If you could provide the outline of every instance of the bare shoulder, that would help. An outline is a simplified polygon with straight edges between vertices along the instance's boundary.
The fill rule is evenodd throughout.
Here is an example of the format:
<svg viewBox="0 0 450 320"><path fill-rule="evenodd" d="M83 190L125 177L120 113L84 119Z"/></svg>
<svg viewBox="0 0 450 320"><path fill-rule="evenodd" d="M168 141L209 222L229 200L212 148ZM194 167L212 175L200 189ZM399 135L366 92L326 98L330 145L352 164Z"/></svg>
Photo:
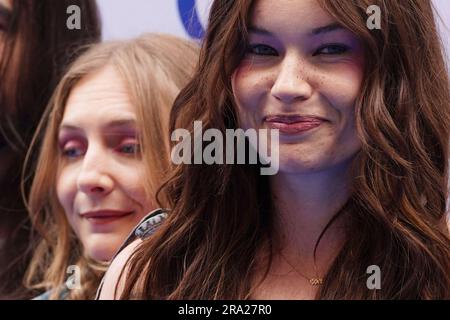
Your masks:
<svg viewBox="0 0 450 320"><path fill-rule="evenodd" d="M105 275L103 285L100 292L99 299L102 300L114 300L119 298L123 290L125 281L125 277L120 277L122 271L125 267L126 263L130 257L137 247L142 243L142 239L137 239L131 243L120 252L114 259L108 269Z"/></svg>

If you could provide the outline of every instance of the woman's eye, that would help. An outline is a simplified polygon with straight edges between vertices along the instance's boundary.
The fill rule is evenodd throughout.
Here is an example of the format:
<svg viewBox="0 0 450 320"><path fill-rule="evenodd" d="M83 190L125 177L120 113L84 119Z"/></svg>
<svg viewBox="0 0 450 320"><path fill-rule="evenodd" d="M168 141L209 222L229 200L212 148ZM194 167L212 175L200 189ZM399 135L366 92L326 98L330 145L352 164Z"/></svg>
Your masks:
<svg viewBox="0 0 450 320"><path fill-rule="evenodd" d="M278 54L276 50L269 46L260 44L255 44L257 45L250 45L248 49L248 53L257 55L268 56L277 56Z"/></svg>
<svg viewBox="0 0 450 320"><path fill-rule="evenodd" d="M64 148L62 152L63 156L69 158L76 158L83 155L83 150L79 148Z"/></svg>
<svg viewBox="0 0 450 320"><path fill-rule="evenodd" d="M119 147L119 152L127 154L139 154L140 152L140 148L139 144L135 143L127 143L129 144L124 144Z"/></svg>
<svg viewBox="0 0 450 320"><path fill-rule="evenodd" d="M71 159L77 158L83 156L86 151L87 145L83 142L76 138L70 138L66 140L63 138L59 143L59 147L61 151L62 157L66 158Z"/></svg>
<svg viewBox="0 0 450 320"><path fill-rule="evenodd" d="M349 49L347 46L341 45L329 45L319 48L314 54L314 56L322 54L323 55L338 55L346 53Z"/></svg>

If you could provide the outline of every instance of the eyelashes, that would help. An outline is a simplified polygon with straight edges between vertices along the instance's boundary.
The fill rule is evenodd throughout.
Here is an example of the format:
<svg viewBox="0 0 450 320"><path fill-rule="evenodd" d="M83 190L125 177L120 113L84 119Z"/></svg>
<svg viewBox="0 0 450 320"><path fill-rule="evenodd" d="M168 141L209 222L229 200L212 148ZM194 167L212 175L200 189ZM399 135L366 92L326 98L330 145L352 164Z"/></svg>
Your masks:
<svg viewBox="0 0 450 320"><path fill-rule="evenodd" d="M62 157L68 159L76 159L81 157L85 155L87 151L87 147L86 143L71 140L60 143L60 148ZM121 143L116 146L108 147L113 151L124 156L136 156L140 155L141 151L141 147L136 139L123 139Z"/></svg>
<svg viewBox="0 0 450 320"><path fill-rule="evenodd" d="M346 53L351 49L347 46L342 44L328 44L330 45L326 45L319 48L313 55L314 56L321 54L328 55L341 55Z"/></svg>
<svg viewBox="0 0 450 320"><path fill-rule="evenodd" d="M85 153L83 151L78 148L67 148L62 151L62 155L67 158L76 158L81 156Z"/></svg>
<svg viewBox="0 0 450 320"><path fill-rule="evenodd" d="M141 149L140 144L136 142L137 143L127 143L120 145L117 151L122 153L125 154L133 155L137 155L141 153Z"/></svg>
<svg viewBox="0 0 450 320"><path fill-rule="evenodd" d="M266 56L277 56L278 54L276 50L271 47L267 45L260 44L257 44L253 45L249 45L247 49L247 53L252 54Z"/></svg>
<svg viewBox="0 0 450 320"><path fill-rule="evenodd" d="M86 147L84 143L71 140L66 141L68 142L64 142L60 143L60 148L62 157L68 159L75 159L80 157L84 155L86 151Z"/></svg>
<svg viewBox="0 0 450 320"><path fill-rule="evenodd" d="M350 47L344 44L328 44L322 46L315 50L312 56L317 56L321 55L326 56L337 56L342 55L346 53L350 50ZM258 56L279 56L277 50L268 45L262 44L250 44L246 50L247 54Z"/></svg>

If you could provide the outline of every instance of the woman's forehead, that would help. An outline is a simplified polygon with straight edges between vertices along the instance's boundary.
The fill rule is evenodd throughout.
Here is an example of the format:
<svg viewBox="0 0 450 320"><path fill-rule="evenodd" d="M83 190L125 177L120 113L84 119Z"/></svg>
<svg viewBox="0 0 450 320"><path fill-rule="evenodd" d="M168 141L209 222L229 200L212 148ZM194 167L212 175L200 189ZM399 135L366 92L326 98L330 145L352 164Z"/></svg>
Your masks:
<svg viewBox="0 0 450 320"><path fill-rule="evenodd" d="M319 4L316 0L304 0L300 1L282 0L275 1L269 0L260 0L256 1L251 14L250 21L250 25L263 26L275 29L288 26L300 32L303 30L313 29L318 26L325 25L336 22L334 18L327 13Z"/></svg>

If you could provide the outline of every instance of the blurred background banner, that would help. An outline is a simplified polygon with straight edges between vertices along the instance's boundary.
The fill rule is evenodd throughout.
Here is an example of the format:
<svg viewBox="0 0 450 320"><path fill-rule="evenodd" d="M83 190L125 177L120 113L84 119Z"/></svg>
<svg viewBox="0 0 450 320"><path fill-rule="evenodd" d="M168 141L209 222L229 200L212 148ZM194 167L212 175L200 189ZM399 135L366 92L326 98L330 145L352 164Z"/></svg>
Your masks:
<svg viewBox="0 0 450 320"><path fill-rule="evenodd" d="M200 38L203 34L207 21L211 0L108 0L97 0L101 13L103 24L103 40L131 38L145 32L162 32L177 35L186 38Z"/></svg>

